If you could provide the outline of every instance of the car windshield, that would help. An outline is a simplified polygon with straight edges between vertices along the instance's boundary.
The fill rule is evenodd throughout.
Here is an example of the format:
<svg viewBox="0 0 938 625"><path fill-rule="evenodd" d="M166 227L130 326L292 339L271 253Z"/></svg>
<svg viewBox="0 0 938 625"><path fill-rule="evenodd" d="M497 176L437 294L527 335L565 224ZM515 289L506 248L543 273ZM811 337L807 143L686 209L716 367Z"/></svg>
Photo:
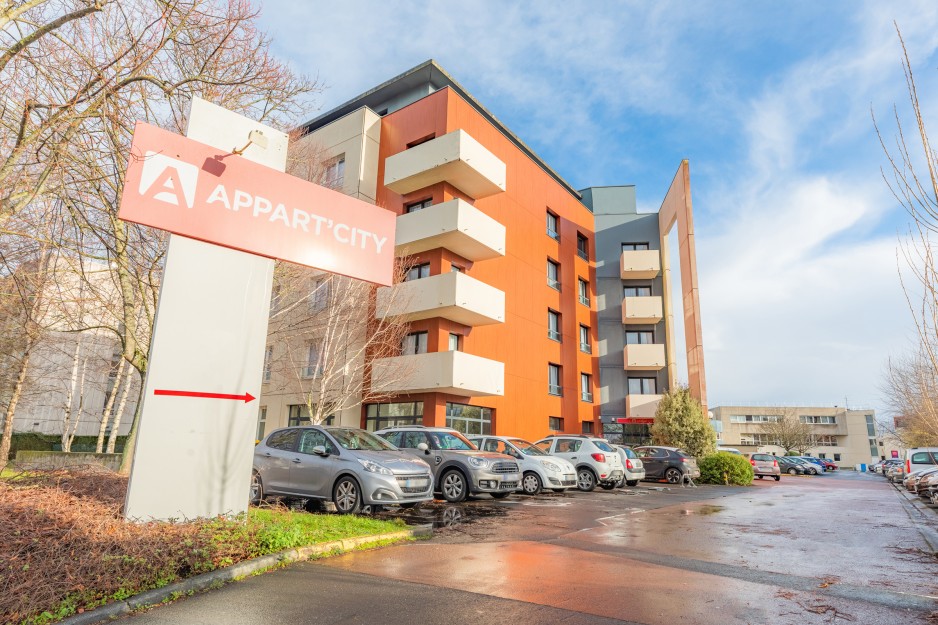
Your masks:
<svg viewBox="0 0 938 625"><path fill-rule="evenodd" d="M433 444L434 448L442 450L475 450L478 448L457 432L434 432L432 431L427 433Z"/></svg>
<svg viewBox="0 0 938 625"><path fill-rule="evenodd" d="M336 428L328 430L329 434L337 441L342 448L349 450L382 451L398 449L384 440L366 431L352 428Z"/></svg>
<svg viewBox="0 0 938 625"><path fill-rule="evenodd" d="M536 447L531 443L522 439L512 438L514 439L508 439L509 442L520 450L522 454L529 456L547 456L548 454Z"/></svg>
<svg viewBox="0 0 938 625"><path fill-rule="evenodd" d="M605 441L597 440L593 440L594 445L599 449L606 452L613 452L614 450Z"/></svg>

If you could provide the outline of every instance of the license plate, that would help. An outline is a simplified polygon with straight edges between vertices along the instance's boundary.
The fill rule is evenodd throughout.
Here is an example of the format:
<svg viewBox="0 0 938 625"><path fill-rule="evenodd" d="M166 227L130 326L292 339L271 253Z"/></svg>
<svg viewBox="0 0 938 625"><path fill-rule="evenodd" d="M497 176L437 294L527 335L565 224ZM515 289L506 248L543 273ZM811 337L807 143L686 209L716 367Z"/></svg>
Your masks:
<svg viewBox="0 0 938 625"><path fill-rule="evenodd" d="M403 487L408 488L413 488L426 487L428 483L426 479L408 479L403 482Z"/></svg>

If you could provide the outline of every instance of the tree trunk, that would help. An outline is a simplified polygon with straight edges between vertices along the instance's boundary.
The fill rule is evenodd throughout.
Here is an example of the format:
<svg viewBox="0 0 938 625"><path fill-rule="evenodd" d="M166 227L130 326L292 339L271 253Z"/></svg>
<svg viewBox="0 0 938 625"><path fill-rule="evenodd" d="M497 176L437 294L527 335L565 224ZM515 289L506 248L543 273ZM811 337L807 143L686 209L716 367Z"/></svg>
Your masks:
<svg viewBox="0 0 938 625"><path fill-rule="evenodd" d="M131 428L125 443L119 472L125 475L129 475L132 466L135 448L136 439L142 407L143 380L141 380L140 390L138 392L137 404L135 409Z"/></svg>
<svg viewBox="0 0 938 625"><path fill-rule="evenodd" d="M111 415L115 399L118 393L123 377L126 360L121 356L115 378L114 383L104 409L99 429L96 445L96 453L102 453L105 441L105 434Z"/></svg>
<svg viewBox="0 0 938 625"><path fill-rule="evenodd" d="M73 359L72 371L65 404L65 409L62 426L61 441L62 451L66 452L70 451L70 447L71 441L69 437L69 430L72 419L72 408L76 387L78 381L79 359L82 338L81 334L79 334Z"/></svg>
<svg viewBox="0 0 938 625"><path fill-rule="evenodd" d="M114 453L115 449L116 440L129 393L133 381L129 374L121 394L121 398L115 416L114 421L107 445L107 453Z"/></svg>
<svg viewBox="0 0 938 625"><path fill-rule="evenodd" d="M7 466L11 442L15 410L23 389L30 358L31 345L22 357L20 367L7 410L5 415L2 432L2 437L0 437L0 472Z"/></svg>

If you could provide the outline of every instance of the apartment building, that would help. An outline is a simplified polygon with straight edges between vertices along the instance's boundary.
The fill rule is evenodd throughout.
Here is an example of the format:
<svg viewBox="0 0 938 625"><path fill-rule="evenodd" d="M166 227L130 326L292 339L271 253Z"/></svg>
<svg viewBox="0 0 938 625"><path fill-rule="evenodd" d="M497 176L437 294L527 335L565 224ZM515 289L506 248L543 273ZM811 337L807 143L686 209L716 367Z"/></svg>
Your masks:
<svg viewBox="0 0 938 625"><path fill-rule="evenodd" d="M768 453L784 455L784 449L773 443L772 436L764 430L763 424L775 421L784 416L788 415L811 426L816 445L808 451L809 455L831 460L843 467L853 467L858 464L879 460L886 452L878 433L874 409L850 409L839 407L811 407L719 406L711 409L714 421L718 422L723 431L718 434L720 445L737 448L743 453Z"/></svg>
<svg viewBox="0 0 938 625"><path fill-rule="evenodd" d="M550 433L601 433L601 406L609 406L602 421L614 427L632 415L654 415L653 402L639 401L627 407L628 371L663 381L653 389L657 395L674 383L665 297L667 262L662 263L660 234L621 232L641 224L625 224L600 241L599 216L622 210L601 188L577 191L433 61L428 61L307 122L299 147L323 161L338 189L397 213L396 253L411 267L403 283L377 290L377 316L398 318L410 324L399 355L376 359L369 371L371 381L394 392L388 401L364 402L360 410L335 415L333 422L375 429L406 424L446 425L471 433L511 434L534 439ZM297 396L267 394L278 382L272 378L265 386L261 407L265 429L297 422L288 415L302 414ZM630 324L622 323L623 285L653 279L660 311L654 319L635 317L642 301L629 308ZM608 380L600 372L600 360L607 355L599 310L618 316L617 336L620 376ZM647 272L622 278L623 242L648 242L644 260L654 264L656 277L646 278ZM630 369L624 363L627 327L639 331L650 325L659 329L651 347L635 342ZM597 267L612 270L620 285L606 293L597 288ZM666 233L684 209L669 208ZM686 194L689 211L689 189L682 186L675 194ZM686 162L678 173L686 182Z"/></svg>

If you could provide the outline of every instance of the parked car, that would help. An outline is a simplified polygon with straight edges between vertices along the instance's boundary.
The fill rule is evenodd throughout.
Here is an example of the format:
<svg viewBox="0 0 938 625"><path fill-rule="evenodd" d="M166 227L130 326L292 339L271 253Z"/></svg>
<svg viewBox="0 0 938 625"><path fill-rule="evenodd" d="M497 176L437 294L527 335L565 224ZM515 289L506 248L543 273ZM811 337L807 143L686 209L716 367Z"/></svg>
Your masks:
<svg viewBox="0 0 938 625"><path fill-rule="evenodd" d="M903 481L903 485L909 492L916 493L918 492L918 486L922 478L930 475L938 470L938 467L931 467L912 472L905 477Z"/></svg>
<svg viewBox="0 0 938 625"><path fill-rule="evenodd" d="M577 468L577 489L586 492L594 490L597 484L607 490L613 489L624 476L624 469L618 453L608 442L603 439L586 435L571 435L566 434L549 436L536 442L536 446L548 454L565 458Z"/></svg>
<svg viewBox="0 0 938 625"><path fill-rule="evenodd" d="M549 488L556 492L562 492L576 486L576 468L571 462L558 456L552 456L527 441L517 437L487 436L469 437L470 442L476 445L480 450L505 454L514 457L520 466L522 474L520 486L522 492L529 495L537 495L544 488Z"/></svg>
<svg viewBox="0 0 938 625"><path fill-rule="evenodd" d="M824 464L826 471L834 471L838 469L838 466L832 461L828 459L824 458L817 458Z"/></svg>
<svg viewBox="0 0 938 625"><path fill-rule="evenodd" d="M818 468L816 468L814 473L808 472L813 475L823 473L827 470L824 462L820 459L814 457L808 456L796 456L795 458L809 464L808 469L813 468L809 465L813 465Z"/></svg>
<svg viewBox="0 0 938 625"><path fill-rule="evenodd" d="M753 468L754 474L758 479L762 479L767 476L775 479L775 481L780 481L781 470L777 459L774 455L756 453L749 456L749 461Z"/></svg>
<svg viewBox="0 0 938 625"><path fill-rule="evenodd" d="M339 513L357 513L362 506L395 504L404 507L412 507L433 497L433 478L428 464L396 448L380 438L360 429L340 427L304 426L276 430L255 446L251 488L251 501L257 503L268 495L295 497L316 501L331 500Z"/></svg>
<svg viewBox="0 0 938 625"><path fill-rule="evenodd" d="M928 447L924 448L914 448L906 450L905 459L905 473L910 474L920 469L929 468L938 464L938 447Z"/></svg>
<svg viewBox="0 0 938 625"><path fill-rule="evenodd" d="M426 461L431 466L435 480L435 490L448 502L461 502L471 495L487 493L496 498L505 498L520 486L520 467L515 459L504 454L480 451L458 431L442 427L427 427L414 425L387 428L375 432L392 444Z"/></svg>
<svg viewBox="0 0 938 625"><path fill-rule="evenodd" d="M636 453L643 462L646 472L645 480L665 480L672 484L684 483L685 477L696 478L700 477L700 471L695 458L680 449L660 446L643 446L634 448Z"/></svg>
<svg viewBox="0 0 938 625"><path fill-rule="evenodd" d="M913 488L913 492L926 499L929 499L929 488L932 480L938 477L938 467L922 471L916 481Z"/></svg>
<svg viewBox="0 0 938 625"><path fill-rule="evenodd" d="M639 482L645 478L645 473L644 464L631 447L620 445L611 445L614 449L618 450L624 469L624 476L616 485L619 489L626 485L631 486L637 486Z"/></svg>
<svg viewBox="0 0 938 625"><path fill-rule="evenodd" d="M781 472L787 473L791 475L804 475L806 471L804 466L800 463L796 462L793 458L785 456L776 456Z"/></svg>
<svg viewBox="0 0 938 625"><path fill-rule="evenodd" d="M888 466L885 471L885 475L890 482L897 483L903 480L905 473L905 462Z"/></svg>

